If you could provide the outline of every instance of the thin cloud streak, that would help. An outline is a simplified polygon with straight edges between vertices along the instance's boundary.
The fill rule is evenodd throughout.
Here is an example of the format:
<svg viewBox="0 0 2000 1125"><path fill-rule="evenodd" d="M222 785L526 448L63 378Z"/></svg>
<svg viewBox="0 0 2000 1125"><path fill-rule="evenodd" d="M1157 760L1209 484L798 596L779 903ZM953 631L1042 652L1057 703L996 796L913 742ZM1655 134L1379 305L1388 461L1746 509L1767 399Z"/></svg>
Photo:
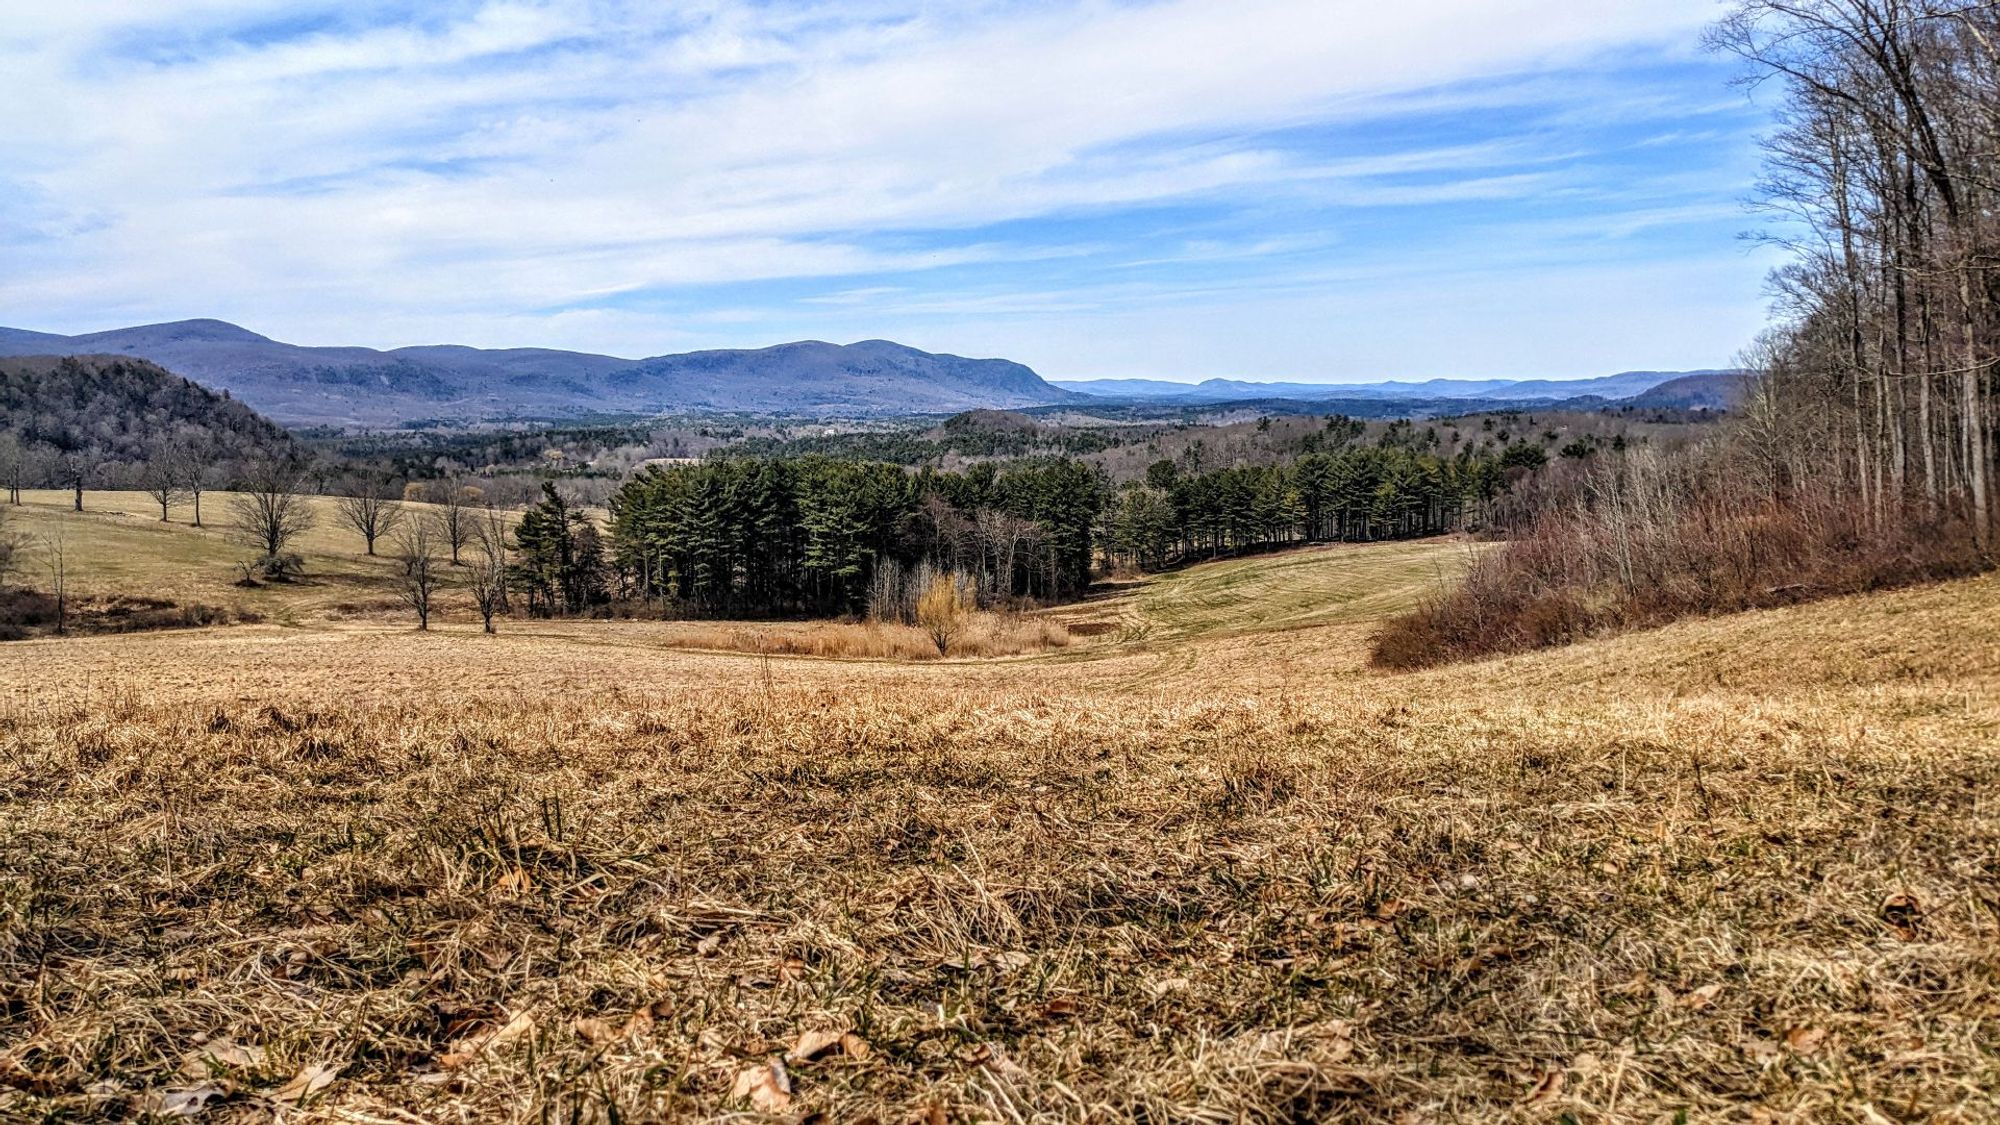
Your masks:
<svg viewBox="0 0 2000 1125"><path fill-rule="evenodd" d="M1639 173L1664 183L1693 152L1725 164L1748 137L1750 115L1723 95L1633 73L1691 65L1677 58L1715 4L1548 0L1448 0L1393 9L1338 0L758 4L725 0L673 6L563 0L329 6L244 0L161 0L32 13L0 32L0 68L24 77L0 113L0 140L16 158L0 175L0 323L76 332L131 318L222 314L303 342L541 344L618 348L772 343L740 333L825 327L851 338L889 334L900 316L963 315L968 338L1005 331L1063 375L1103 362L1054 354L1052 324L1131 271L1155 271L1152 289L1246 301L1319 283L1325 254L1344 254L1359 273L1397 271L1399 246L1424 261L1441 241L1493 256L1492 231L1596 228L1612 241L1714 224L1734 185L1632 192L1602 162L1657 151ZM1275 375L1337 377L1324 353L1259 345L1251 362ZM1187 349L1165 347L1128 374L1182 367ZM851 293L919 295L893 314ZM1396 325L1333 322L1327 333L1392 332ZM1690 326L1717 337L1742 317ZM1505 331L1468 316L1460 331ZM1161 297L1155 325L1179 311Z"/></svg>

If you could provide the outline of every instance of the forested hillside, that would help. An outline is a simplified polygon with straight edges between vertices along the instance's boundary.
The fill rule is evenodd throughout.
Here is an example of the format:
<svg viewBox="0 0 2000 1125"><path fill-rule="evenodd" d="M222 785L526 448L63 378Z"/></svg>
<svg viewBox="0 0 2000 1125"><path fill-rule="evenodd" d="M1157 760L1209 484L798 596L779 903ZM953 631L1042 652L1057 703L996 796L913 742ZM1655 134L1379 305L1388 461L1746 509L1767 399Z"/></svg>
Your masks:
<svg viewBox="0 0 2000 1125"><path fill-rule="evenodd" d="M281 428L225 394L221 396L147 361L120 357L85 357L0 359L0 483L10 486L149 488L154 478L170 472L218 476L228 465L292 451L293 439Z"/></svg>

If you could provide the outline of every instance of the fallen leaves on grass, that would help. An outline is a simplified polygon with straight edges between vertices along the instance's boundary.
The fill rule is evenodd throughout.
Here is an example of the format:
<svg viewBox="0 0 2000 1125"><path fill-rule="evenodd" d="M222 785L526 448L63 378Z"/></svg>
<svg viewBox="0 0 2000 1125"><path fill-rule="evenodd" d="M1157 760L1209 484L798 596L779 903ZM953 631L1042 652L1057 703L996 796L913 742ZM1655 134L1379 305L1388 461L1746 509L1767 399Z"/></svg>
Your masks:
<svg viewBox="0 0 2000 1125"><path fill-rule="evenodd" d="M789 1074L782 1060L774 1058L768 1063L745 1069L738 1074L732 1088L732 1097L740 1101L745 1101L762 1112L774 1114L784 1112L790 1105L792 1098L792 1086Z"/></svg>
<svg viewBox="0 0 2000 1125"><path fill-rule="evenodd" d="M507 1045L532 1033L536 1025L534 1009L523 1009L505 1021L454 1043L451 1050L439 1058L439 1065L447 1069L461 1068L493 1049Z"/></svg>
<svg viewBox="0 0 2000 1125"><path fill-rule="evenodd" d="M295 1106L302 1105L332 1084L343 1070L339 1064L315 1063L307 1066L289 1081L282 1085L264 1092L264 1096L272 1101Z"/></svg>

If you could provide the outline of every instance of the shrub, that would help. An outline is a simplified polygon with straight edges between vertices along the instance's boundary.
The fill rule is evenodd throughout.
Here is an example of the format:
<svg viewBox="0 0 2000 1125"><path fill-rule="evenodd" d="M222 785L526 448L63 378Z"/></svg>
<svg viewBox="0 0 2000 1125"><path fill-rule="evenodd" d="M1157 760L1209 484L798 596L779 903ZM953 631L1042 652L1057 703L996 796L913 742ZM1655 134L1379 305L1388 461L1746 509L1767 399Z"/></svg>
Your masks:
<svg viewBox="0 0 2000 1125"><path fill-rule="evenodd" d="M1632 454L1589 476L1568 503L1549 503L1524 534L1477 559L1461 586L1388 623L1374 640L1372 659L1378 668L1407 669L1565 644L1594 635L1655 626L1684 617L1758 608L1975 574L1991 565L1953 512L1910 504L1874 512L1824 487L1797 487L1780 496L1754 491L1725 462L1701 457Z"/></svg>

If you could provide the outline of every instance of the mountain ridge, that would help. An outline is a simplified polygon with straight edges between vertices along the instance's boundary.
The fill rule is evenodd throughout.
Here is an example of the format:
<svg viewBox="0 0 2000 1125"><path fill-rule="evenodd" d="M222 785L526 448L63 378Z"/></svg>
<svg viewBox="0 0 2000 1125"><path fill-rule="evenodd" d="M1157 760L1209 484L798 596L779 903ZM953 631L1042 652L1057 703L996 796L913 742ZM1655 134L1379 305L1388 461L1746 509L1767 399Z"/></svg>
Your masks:
<svg viewBox="0 0 2000 1125"><path fill-rule="evenodd" d="M545 420L608 413L671 413L692 410L858 415L1019 408L1088 400L1052 386L1031 369L1015 362L926 352L887 340L866 340L847 345L805 340L756 349L721 349L635 359L543 348L481 349L457 345L420 345L389 350L291 345L224 321L198 318L69 336L0 327L0 356L103 354L150 360L213 390L225 391L286 425L392 426L417 421Z"/></svg>
<svg viewBox="0 0 2000 1125"><path fill-rule="evenodd" d="M1612 402L1633 399L1672 381L1743 375L1738 371L1712 369L1692 371L1633 371L1580 380L1434 379L1417 382L1331 383L1263 382L1216 378L1193 384L1147 379L1051 380L1051 386L1107 400L1203 403L1273 399L1308 401L1339 399L1368 400L1502 399L1509 401L1561 401L1596 396Z"/></svg>

